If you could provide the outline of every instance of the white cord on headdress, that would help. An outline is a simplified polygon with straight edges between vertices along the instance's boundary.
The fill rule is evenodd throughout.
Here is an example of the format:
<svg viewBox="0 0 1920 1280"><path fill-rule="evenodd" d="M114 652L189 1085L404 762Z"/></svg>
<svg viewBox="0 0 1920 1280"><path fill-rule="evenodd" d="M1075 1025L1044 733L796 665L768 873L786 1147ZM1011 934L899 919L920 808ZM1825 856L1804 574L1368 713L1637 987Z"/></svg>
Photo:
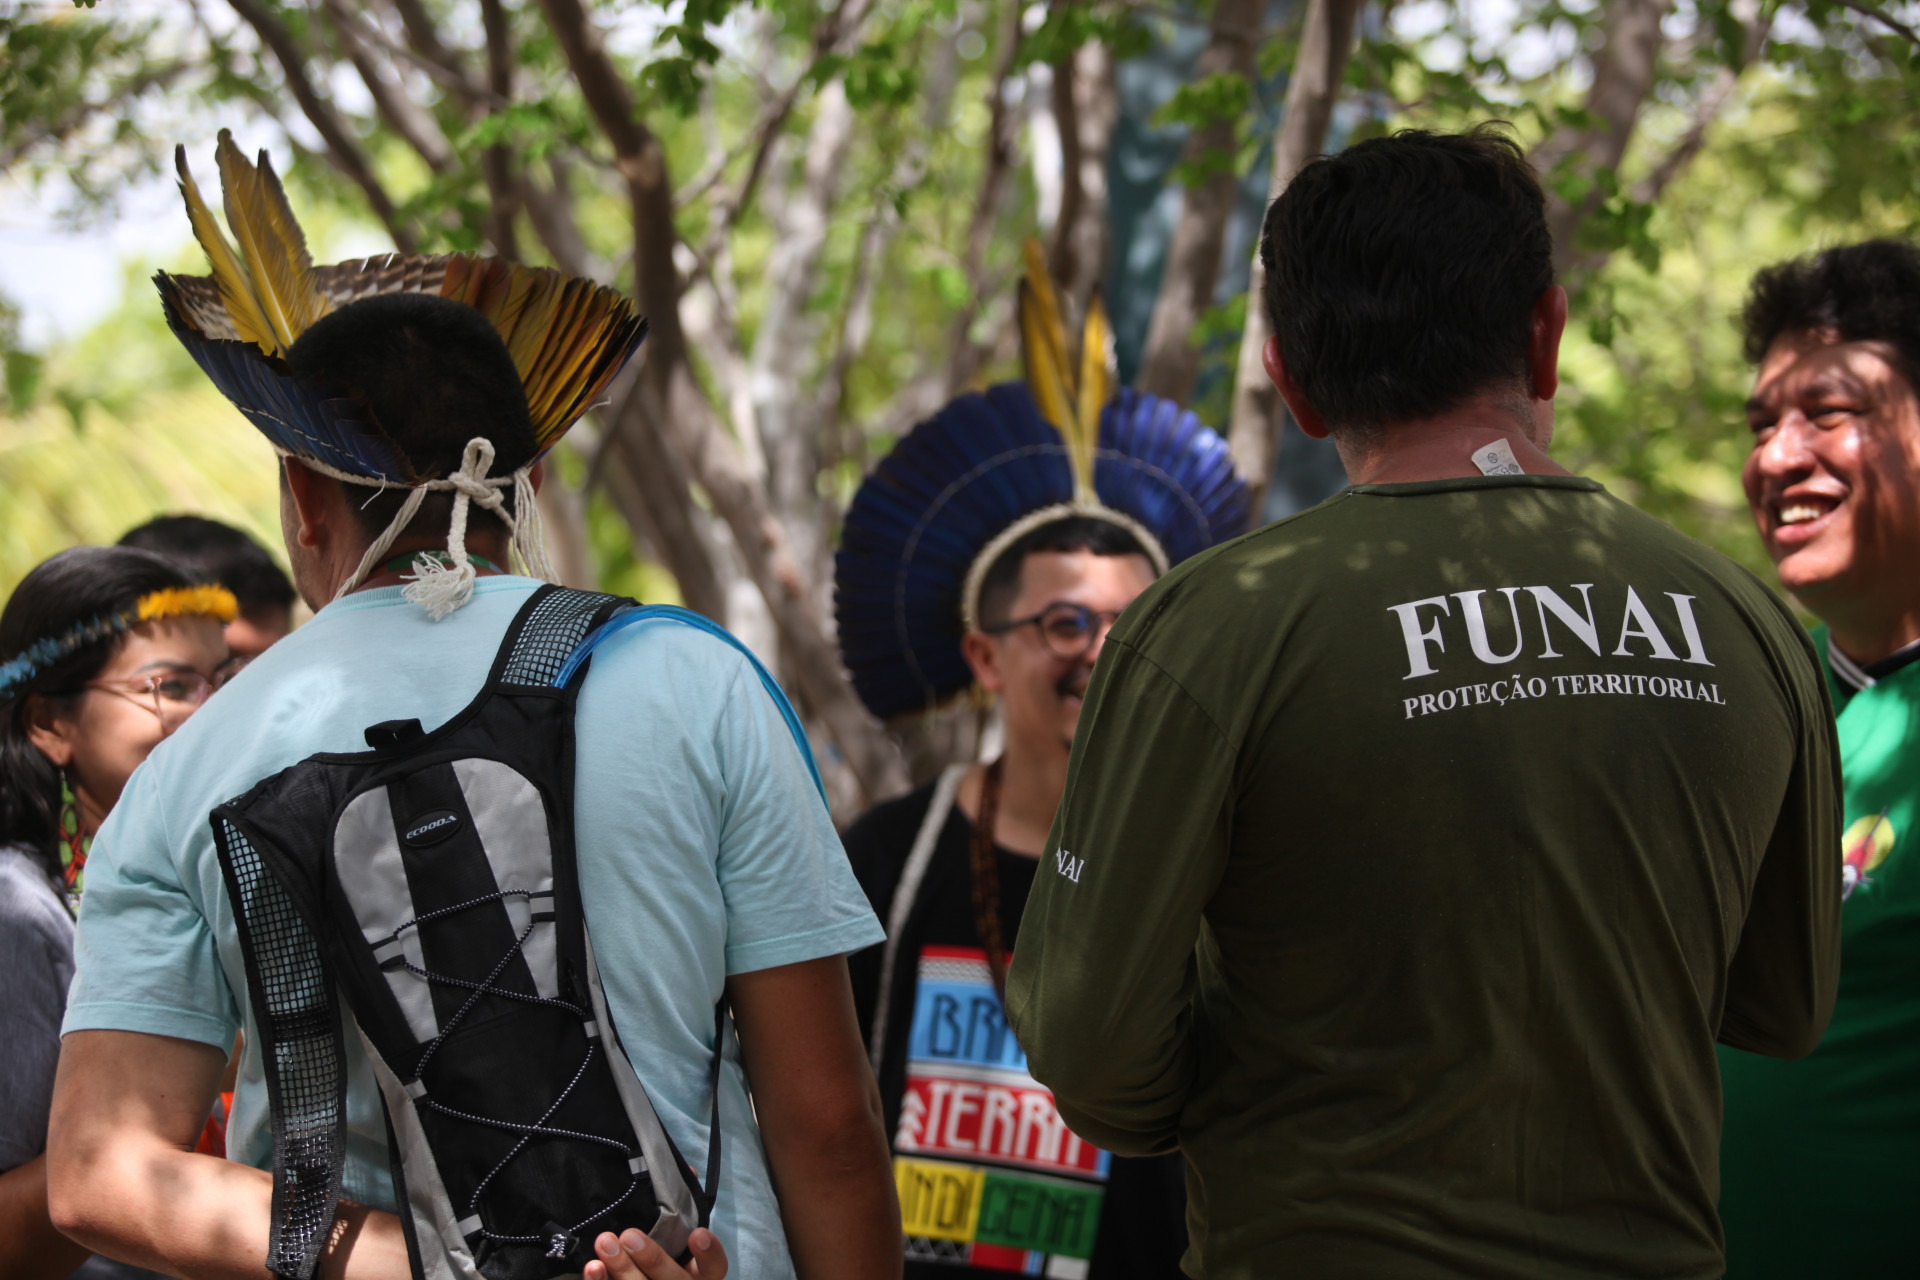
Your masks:
<svg viewBox="0 0 1920 1280"><path fill-rule="evenodd" d="M413 562L413 573L403 594L407 600L426 609L436 622L468 602L477 575L464 545L470 509L474 503L490 511L510 529L512 554L523 573L551 583L558 579L545 551L539 510L530 475L532 463L518 469L507 477L488 477L496 452L491 442L478 436L467 443L459 469L446 477L411 486L411 492L389 526L370 545L355 570L336 592L336 600L357 589L412 521L429 491L451 491L455 494L449 527L447 552L450 564L431 552L421 552ZM303 455L294 455L302 465L341 481L367 487L388 488L390 483L344 472ZM508 513L501 491L511 485L514 491L513 514Z"/></svg>

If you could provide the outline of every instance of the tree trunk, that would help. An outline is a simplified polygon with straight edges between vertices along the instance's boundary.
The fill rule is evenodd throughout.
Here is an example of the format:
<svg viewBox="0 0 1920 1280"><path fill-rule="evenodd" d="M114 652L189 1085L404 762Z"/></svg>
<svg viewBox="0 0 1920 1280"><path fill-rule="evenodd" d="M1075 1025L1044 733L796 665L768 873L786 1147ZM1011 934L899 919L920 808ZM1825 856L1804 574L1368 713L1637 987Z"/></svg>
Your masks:
<svg viewBox="0 0 1920 1280"><path fill-rule="evenodd" d="M1108 194L1106 167L1119 110L1112 53L1103 43L1087 43L1055 69L1052 89L1054 113L1061 135L1063 162L1063 195L1048 256L1051 273L1077 315L1083 315L1088 298L1104 277L1108 244Z"/></svg>
<svg viewBox="0 0 1920 1280"><path fill-rule="evenodd" d="M1295 174L1324 148L1333 110L1353 47L1359 0L1310 0L1303 26L1300 49L1289 82L1280 125L1273 146L1268 205L1282 193ZM1262 508L1275 459L1285 406L1265 374L1261 353L1271 332L1264 301L1264 268L1257 246L1250 277L1247 315L1239 353L1228 440L1237 469L1249 485L1255 519Z"/></svg>
<svg viewBox="0 0 1920 1280"><path fill-rule="evenodd" d="M1631 140L1639 114L1654 85L1663 42L1661 23L1671 8L1671 0L1609 0L1603 24L1604 41L1593 59L1593 79L1584 104L1592 123L1585 128L1563 127L1536 147L1531 159L1544 178L1569 157L1576 157L1576 172L1589 177L1604 169L1617 169ZM1555 272L1564 276L1581 264L1576 235L1581 220L1597 207L1603 198L1597 189L1572 203L1549 187L1547 217L1552 236Z"/></svg>
<svg viewBox="0 0 1920 1280"><path fill-rule="evenodd" d="M626 184L633 217L635 294L651 326L644 363L635 386L643 415L696 479L732 533L745 568L768 603L801 694L829 728L869 802L905 789L906 773L897 753L855 697L816 606L816 597L789 548L786 536L730 438L722 431L690 365L679 313L680 285L672 258L677 236L666 157L658 138L638 119L630 93L579 0L541 0L557 41L579 84L586 105L613 146L616 169Z"/></svg>
<svg viewBox="0 0 1920 1280"><path fill-rule="evenodd" d="M1215 168L1200 184L1188 188L1171 241L1135 385L1141 390L1183 403L1191 397L1202 354L1192 340L1192 329L1212 303L1220 272L1226 228L1237 195L1238 179L1231 164ZM1250 80L1254 69L1254 39L1264 8L1263 0L1217 0L1209 45L1201 55L1195 73L1197 79L1226 72ZM1193 129L1182 152L1183 164L1213 161L1221 152L1231 157L1236 143L1236 121L1228 117Z"/></svg>
<svg viewBox="0 0 1920 1280"><path fill-rule="evenodd" d="M586 523L585 495L569 486L559 474L557 467L549 465L536 496L547 547L561 583L569 587L591 590L598 588Z"/></svg>
<svg viewBox="0 0 1920 1280"><path fill-rule="evenodd" d="M765 271L771 287L747 369L754 416L767 460L767 473L773 506L792 536L793 553L809 579L819 583L828 565L826 510L817 489L825 424L816 417L814 397L803 392L819 369L817 325L809 322L808 307L816 288L832 212L841 190L856 119L841 82L835 81L820 90L815 103L810 142L799 172L800 182L775 213L776 238Z"/></svg>

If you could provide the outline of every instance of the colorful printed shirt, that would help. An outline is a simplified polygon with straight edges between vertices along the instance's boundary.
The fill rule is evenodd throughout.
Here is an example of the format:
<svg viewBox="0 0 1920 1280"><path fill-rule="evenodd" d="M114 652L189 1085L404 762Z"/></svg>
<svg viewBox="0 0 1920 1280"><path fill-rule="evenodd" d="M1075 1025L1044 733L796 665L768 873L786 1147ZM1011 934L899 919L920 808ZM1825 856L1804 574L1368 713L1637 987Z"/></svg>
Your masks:
<svg viewBox="0 0 1920 1280"><path fill-rule="evenodd" d="M1075 1135L1060 1116L1050 1091L1033 1079L995 991L973 914L970 849L974 828L956 806L948 815L896 953L879 1078L894 1145L896 1179L903 1212L910 1280L959 1280L966 1276L1038 1275L1069 1280L1178 1280L1178 1258L1185 1245L1183 1171L1179 1159L1119 1160ZM878 915L887 916L910 849L930 806L931 785L865 814L844 837L856 873ZM1038 865L1034 858L995 850L1004 937L1014 938ZM879 995L884 947L872 947L849 960L863 1033L870 1036Z"/></svg>
<svg viewBox="0 0 1920 1280"><path fill-rule="evenodd" d="M1802 1280L1822 1276L1859 1278L1920 1276L1920 978L1920 699L1920 646L1863 668L1832 647L1822 627L1815 634L1835 702L1845 790L1842 957L1838 998L1828 1031L1814 1054L1797 1062L1776 1062L1732 1049L1720 1052L1726 1106L1721 1211L1727 1233L1728 1280Z"/></svg>
<svg viewBox="0 0 1920 1280"><path fill-rule="evenodd" d="M1811 1051L1828 1019L1839 961L1839 777L1829 699L1804 630L1756 577L1577 477L1521 475L1364 486L1178 565L1130 606L1105 643L1080 718L1065 795L1015 949L1006 1003L1031 1065L1077 1133L1122 1155L1181 1148L1192 1167L1190 1274L1214 1280L1303 1275L1322 1280L1558 1280L1632 1276L1717 1280L1721 1273L1717 1040L1787 1057Z"/></svg>

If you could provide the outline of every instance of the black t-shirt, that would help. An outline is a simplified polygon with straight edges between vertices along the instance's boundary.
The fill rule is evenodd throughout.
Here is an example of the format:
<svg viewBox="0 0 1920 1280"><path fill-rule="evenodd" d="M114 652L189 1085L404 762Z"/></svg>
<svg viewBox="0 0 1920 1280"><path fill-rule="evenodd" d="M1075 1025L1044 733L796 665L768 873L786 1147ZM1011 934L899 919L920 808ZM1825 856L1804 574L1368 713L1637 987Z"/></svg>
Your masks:
<svg viewBox="0 0 1920 1280"><path fill-rule="evenodd" d="M1068 1132L1045 1088L1031 1079L994 992L975 918L970 851L975 830L956 804L949 812L898 946L879 1079L907 1229L907 1278L929 1280L1022 1273L1081 1280L1175 1280L1186 1243L1184 1169L1179 1155L1127 1160L1100 1151ZM935 783L865 813L843 837L854 869L878 917L888 921L899 881L933 797ZM995 847L1002 937L1009 950L1016 937L1038 861ZM877 945L848 958L863 1036L871 1039L885 947Z"/></svg>

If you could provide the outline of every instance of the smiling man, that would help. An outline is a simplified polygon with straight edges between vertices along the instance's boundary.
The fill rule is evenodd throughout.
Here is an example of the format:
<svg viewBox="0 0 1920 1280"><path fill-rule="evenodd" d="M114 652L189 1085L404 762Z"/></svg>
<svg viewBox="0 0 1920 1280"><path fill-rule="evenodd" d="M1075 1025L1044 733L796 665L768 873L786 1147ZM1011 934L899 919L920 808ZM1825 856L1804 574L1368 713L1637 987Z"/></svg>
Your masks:
<svg viewBox="0 0 1920 1280"><path fill-rule="evenodd" d="M1069 1280L1177 1280L1185 1241L1180 1158L1117 1159L1069 1129L1008 1028L1002 1001L1007 968L1064 786L1082 701L1113 622L1167 567L1243 529L1249 503L1219 437L1172 403L1124 389L1109 398L1099 369L1105 316L1090 306L1081 394L1049 395L1064 381L1044 337L1059 314L1039 256L1032 253L1021 305L1028 379L962 395L910 432L862 485L848 513L835 579L840 645L856 690L879 718L915 715L967 691L999 700L1005 749L992 763L958 763L910 794L874 807L844 835L854 872L888 931L885 943L850 956L850 977L893 1142L910 1280L955 1280L1013 1273Z"/></svg>
<svg viewBox="0 0 1920 1280"><path fill-rule="evenodd" d="M1910 849L1920 812L1920 397L1920 248L1882 239L1765 269L1755 279L1744 316L1746 352L1760 369L1747 409L1754 442L1742 476L1754 517L1784 586L1822 623L1815 635L1836 708L1845 787L1842 965L1838 998L1828 1032L1812 1057L1788 1064L1724 1049L1725 1121L1723 1211L1730 1278L1910 1275L1920 1254L1920 1218L1912 1210L1920 1169L1920 860Z"/></svg>

